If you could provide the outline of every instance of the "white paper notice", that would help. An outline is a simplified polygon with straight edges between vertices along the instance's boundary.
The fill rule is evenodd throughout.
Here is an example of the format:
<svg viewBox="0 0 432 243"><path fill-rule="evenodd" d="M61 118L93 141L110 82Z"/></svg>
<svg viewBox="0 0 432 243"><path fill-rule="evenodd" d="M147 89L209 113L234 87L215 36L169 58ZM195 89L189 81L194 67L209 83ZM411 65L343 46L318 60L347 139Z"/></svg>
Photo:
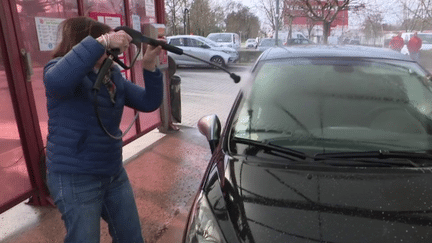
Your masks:
<svg viewBox="0 0 432 243"><path fill-rule="evenodd" d="M105 24L106 24L112 28L115 29L117 27L121 26L121 18L119 17L115 17L105 16Z"/></svg>
<svg viewBox="0 0 432 243"><path fill-rule="evenodd" d="M133 14L132 17L132 25L133 29L139 31L137 32L141 32L141 28L140 17L141 16Z"/></svg>
<svg viewBox="0 0 432 243"><path fill-rule="evenodd" d="M38 38L39 46L40 51L50 51L54 49L57 44L57 37L58 27L61 22L65 20L66 19L60 18L35 17L36 29Z"/></svg>
<svg viewBox="0 0 432 243"><path fill-rule="evenodd" d="M146 17L153 17L157 16L155 14L155 9L154 0L145 0L145 7L146 13Z"/></svg>

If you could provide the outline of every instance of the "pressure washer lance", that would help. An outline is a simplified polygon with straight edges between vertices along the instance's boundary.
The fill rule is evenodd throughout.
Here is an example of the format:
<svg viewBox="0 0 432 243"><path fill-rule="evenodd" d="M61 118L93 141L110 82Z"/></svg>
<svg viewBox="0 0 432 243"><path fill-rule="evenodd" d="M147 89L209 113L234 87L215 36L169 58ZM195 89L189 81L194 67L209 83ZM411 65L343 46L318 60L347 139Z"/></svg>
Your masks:
<svg viewBox="0 0 432 243"><path fill-rule="evenodd" d="M164 49L173 53L180 55L185 55L209 64L218 68L228 73L235 83L238 83L240 80L240 76L230 72L225 68L221 66L194 56L187 53L183 52L183 50L175 46L171 45L168 44L162 41L150 38L143 35L139 32L129 27L125 26L121 26L116 28L115 27L115 31L123 30L124 31L132 37L132 43L139 41L145 43L149 44L153 46L160 46Z"/></svg>
<svg viewBox="0 0 432 243"><path fill-rule="evenodd" d="M112 50L107 50L108 58L105 59L98 73L97 78L93 87L94 93L94 107L98 122L103 129L105 133L114 139L122 139L131 128L138 116L138 112L135 116L133 120L127 129L119 136L115 136L110 133L103 124L99 114L98 108L97 95L105 75L111 67L114 62L118 63L123 69L128 70L135 64L136 58L134 58L130 66L125 65L118 57L119 54L121 54L119 49L110 49ZM230 72L222 66L216 64L199 58L189 54L183 52L183 50L179 48L161 41L144 36L139 32L133 29L126 26L121 26L116 28L115 27L115 31L123 30L132 37L131 43L137 47L138 52L135 57L137 57L141 51L141 43L145 43L149 44L153 46L160 46L164 49L179 55L185 55L209 64L218 68L228 73L235 83L238 83L240 80L240 76Z"/></svg>

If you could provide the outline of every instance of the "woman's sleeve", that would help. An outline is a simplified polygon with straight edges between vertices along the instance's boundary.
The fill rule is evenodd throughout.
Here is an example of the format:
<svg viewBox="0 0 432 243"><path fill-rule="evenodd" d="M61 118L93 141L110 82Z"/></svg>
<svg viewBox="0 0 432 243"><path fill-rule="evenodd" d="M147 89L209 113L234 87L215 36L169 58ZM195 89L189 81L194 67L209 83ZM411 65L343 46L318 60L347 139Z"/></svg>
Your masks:
<svg viewBox="0 0 432 243"><path fill-rule="evenodd" d="M44 82L48 95L53 95L59 97L65 97L73 95L74 90L77 85L81 83L86 74L92 70L97 62L104 53L105 51L104 47L92 37L88 36L75 46L64 57L50 61L44 68Z"/></svg>
<svg viewBox="0 0 432 243"><path fill-rule="evenodd" d="M125 82L125 105L143 112L150 112L158 109L162 102L163 96L163 82L162 78L163 76L160 70L156 68L156 72L152 72L145 70L143 74L145 83L145 88L137 85L131 82Z"/></svg>

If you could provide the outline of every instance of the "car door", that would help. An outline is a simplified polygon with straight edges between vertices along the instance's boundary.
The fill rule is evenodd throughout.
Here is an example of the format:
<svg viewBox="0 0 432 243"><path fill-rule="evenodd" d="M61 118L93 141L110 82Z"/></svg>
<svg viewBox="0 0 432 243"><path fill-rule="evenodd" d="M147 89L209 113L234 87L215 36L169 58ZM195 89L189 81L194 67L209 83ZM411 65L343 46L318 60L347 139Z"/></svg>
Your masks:
<svg viewBox="0 0 432 243"><path fill-rule="evenodd" d="M173 45L185 50L185 38L177 37L173 37L175 38L170 38L169 43L171 45ZM188 61L188 59L186 55L180 55L170 52L169 54L174 60L177 64L183 64Z"/></svg>
<svg viewBox="0 0 432 243"><path fill-rule="evenodd" d="M300 39L294 39L293 41L293 45L298 45L302 43Z"/></svg>
<svg viewBox="0 0 432 243"><path fill-rule="evenodd" d="M301 44L311 44L311 42L307 39L302 39L300 40Z"/></svg>
<svg viewBox="0 0 432 243"><path fill-rule="evenodd" d="M194 38L187 38L186 44L187 46L187 50L189 50L191 54L199 58L203 59L207 61L210 61L211 55L211 50L209 46L204 42Z"/></svg>

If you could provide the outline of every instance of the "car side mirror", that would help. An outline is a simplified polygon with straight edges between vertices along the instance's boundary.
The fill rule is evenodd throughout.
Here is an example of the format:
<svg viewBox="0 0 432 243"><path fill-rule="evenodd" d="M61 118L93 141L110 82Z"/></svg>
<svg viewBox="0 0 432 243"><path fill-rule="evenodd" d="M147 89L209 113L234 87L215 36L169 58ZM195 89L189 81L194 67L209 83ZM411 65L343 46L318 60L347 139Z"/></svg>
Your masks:
<svg viewBox="0 0 432 243"><path fill-rule="evenodd" d="M197 124L199 130L201 134L202 134L206 137L211 149L212 154L219 142L221 134L221 126L220 121L217 115L213 114L212 115L208 115L201 118L199 120Z"/></svg>
<svg viewBox="0 0 432 243"><path fill-rule="evenodd" d="M202 45L201 47L205 49L210 49L210 46L206 45Z"/></svg>

